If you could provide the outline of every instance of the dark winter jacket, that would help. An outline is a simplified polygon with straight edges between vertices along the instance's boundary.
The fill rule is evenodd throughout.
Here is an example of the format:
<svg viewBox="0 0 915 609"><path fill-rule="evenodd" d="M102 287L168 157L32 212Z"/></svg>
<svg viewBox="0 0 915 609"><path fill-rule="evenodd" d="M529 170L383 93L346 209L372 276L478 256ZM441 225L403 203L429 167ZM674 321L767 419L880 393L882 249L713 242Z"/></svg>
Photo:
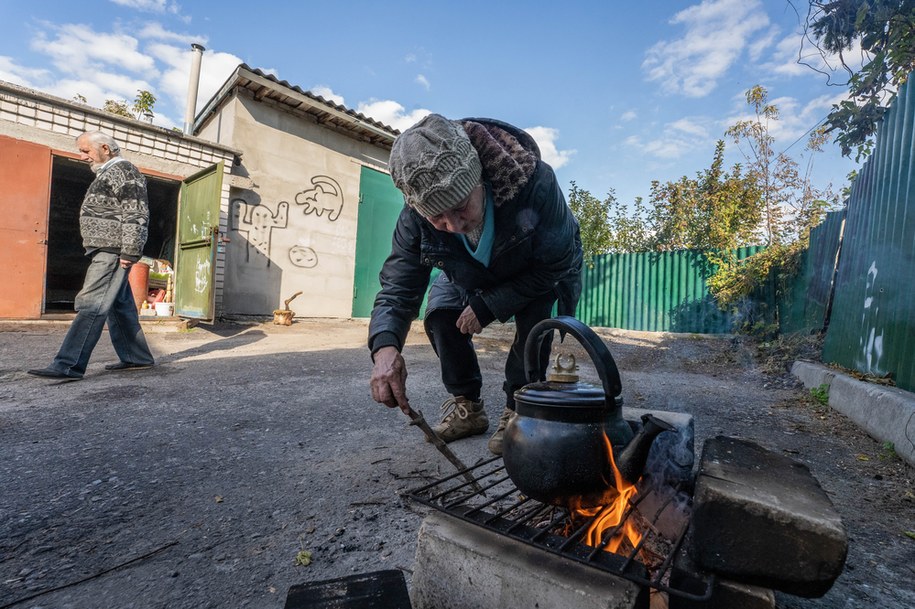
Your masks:
<svg viewBox="0 0 915 609"><path fill-rule="evenodd" d="M558 314L573 315L581 289L582 251L578 223L567 205L552 168L540 159L539 149L528 133L502 122L486 119L466 119L463 124L481 160L484 180L491 184L494 200L495 238L488 268L472 258L459 235L437 230L417 212L405 204L395 227L391 252L380 273L381 289L376 298L369 329L369 346L372 351L389 344L402 349L411 322L418 314L433 268L441 269L451 281L470 293L469 303L483 327L497 319L504 322L535 299L552 291L558 296Z"/></svg>
<svg viewBox="0 0 915 609"><path fill-rule="evenodd" d="M80 230L86 252L103 251L118 254L120 258L135 261L140 259L148 234L149 215L146 179L133 164L124 159L109 165L100 171L88 189L80 210Z"/></svg>

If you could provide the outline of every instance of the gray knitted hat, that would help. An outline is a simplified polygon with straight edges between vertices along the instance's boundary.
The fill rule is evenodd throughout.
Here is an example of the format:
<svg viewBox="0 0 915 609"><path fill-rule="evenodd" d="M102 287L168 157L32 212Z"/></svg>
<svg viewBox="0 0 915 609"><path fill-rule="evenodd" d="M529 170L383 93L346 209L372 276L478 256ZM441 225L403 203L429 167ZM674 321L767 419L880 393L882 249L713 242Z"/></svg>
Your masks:
<svg viewBox="0 0 915 609"><path fill-rule="evenodd" d="M430 114L404 132L395 140L390 155L389 168L396 187L403 192L407 203L425 217L434 216L457 206L481 180L481 165L479 157L461 124L436 114Z"/></svg>

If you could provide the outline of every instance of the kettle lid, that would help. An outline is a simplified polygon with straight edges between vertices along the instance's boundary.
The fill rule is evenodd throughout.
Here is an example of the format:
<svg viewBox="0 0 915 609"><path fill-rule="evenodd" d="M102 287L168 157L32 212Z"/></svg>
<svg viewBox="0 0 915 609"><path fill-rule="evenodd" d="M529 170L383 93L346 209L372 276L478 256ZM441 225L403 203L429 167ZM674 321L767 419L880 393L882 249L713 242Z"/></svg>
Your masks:
<svg viewBox="0 0 915 609"><path fill-rule="evenodd" d="M546 381L531 383L523 387L515 392L515 399L530 405L565 408L605 409L607 405L607 397L604 391L603 387L580 381L578 374L578 366L574 355L566 352L561 352L556 355Z"/></svg>

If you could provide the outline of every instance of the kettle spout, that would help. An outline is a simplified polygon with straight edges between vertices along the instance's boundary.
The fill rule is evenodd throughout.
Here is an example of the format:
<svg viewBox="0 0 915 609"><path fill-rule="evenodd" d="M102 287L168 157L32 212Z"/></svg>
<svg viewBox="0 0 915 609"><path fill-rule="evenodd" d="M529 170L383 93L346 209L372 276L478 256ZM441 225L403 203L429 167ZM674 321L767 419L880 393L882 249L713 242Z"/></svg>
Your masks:
<svg viewBox="0 0 915 609"><path fill-rule="evenodd" d="M621 452L616 462L619 471L623 480L631 484L636 484L641 477L646 464L650 449L656 436L665 431L674 431L674 427L668 423L650 414L646 414L642 416L643 427L629 442Z"/></svg>

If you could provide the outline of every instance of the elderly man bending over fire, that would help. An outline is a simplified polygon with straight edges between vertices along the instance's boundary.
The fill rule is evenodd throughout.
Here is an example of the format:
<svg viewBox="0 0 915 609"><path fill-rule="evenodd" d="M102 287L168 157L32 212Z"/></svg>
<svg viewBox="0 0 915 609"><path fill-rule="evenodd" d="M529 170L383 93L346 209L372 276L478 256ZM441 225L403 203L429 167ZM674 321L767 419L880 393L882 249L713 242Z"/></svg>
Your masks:
<svg viewBox="0 0 915 609"><path fill-rule="evenodd" d="M481 397L482 377L471 337L496 320L506 322L514 317L515 335L505 363L505 403L496 432L489 441L490 452L501 454L503 432L514 411L514 392L526 383L522 349L533 325L549 316L558 302L558 314L573 315L581 289L582 251L578 223L570 211L551 167L541 160L538 146L526 132L506 123L489 119L449 120L433 113L400 135L393 144L389 165L394 182L406 199L394 230L392 250L380 273L381 288L372 311L368 342L374 363L370 382L373 400L393 408L410 409L406 389L407 368L402 352L411 321L417 317L433 268L442 270L430 289L423 327L440 362L442 382L450 396L441 406L442 418L435 430L446 442L487 432L490 423ZM551 341L545 340L541 370L545 370Z"/></svg>

